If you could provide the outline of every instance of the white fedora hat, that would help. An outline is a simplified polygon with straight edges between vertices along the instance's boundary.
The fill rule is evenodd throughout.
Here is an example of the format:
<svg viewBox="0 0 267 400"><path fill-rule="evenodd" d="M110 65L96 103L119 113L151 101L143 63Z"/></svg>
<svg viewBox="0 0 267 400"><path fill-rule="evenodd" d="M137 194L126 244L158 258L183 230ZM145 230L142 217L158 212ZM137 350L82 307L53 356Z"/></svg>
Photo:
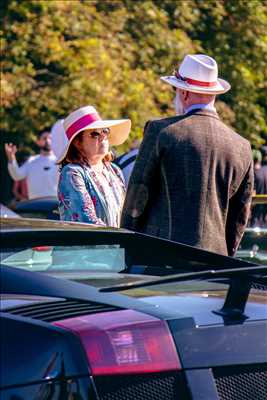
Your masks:
<svg viewBox="0 0 267 400"><path fill-rule="evenodd" d="M130 131L131 125L131 119L109 120L102 120L96 110L93 106L85 106L74 111L67 117L64 120L63 124L64 128L64 132L61 133L65 135L65 139L60 142L65 142L65 146L60 155L57 162L60 163L66 156L68 152L70 145L73 140L81 131L89 129L95 129L110 128L109 143L111 145L119 145L123 143L128 137Z"/></svg>
<svg viewBox="0 0 267 400"><path fill-rule="evenodd" d="M187 55L182 62L178 71L176 71L174 75L161 77L160 79L169 84L177 88L191 92L207 94L221 94L227 92L232 86L225 80L218 78L218 67L216 61L212 58L203 54L197 54L195 55Z"/></svg>

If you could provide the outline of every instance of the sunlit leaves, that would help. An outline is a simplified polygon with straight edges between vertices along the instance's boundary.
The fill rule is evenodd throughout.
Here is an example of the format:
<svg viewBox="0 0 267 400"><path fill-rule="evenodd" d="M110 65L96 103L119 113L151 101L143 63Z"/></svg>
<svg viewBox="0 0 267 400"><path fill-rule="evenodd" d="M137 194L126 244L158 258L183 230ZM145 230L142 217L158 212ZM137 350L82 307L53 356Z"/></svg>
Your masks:
<svg viewBox="0 0 267 400"><path fill-rule="evenodd" d="M218 109L224 120L257 145L261 143L261 137L267 133L266 111L267 69L267 4L259 0L209 0L141 0L9 0L3 9L2 24L3 35L1 46L3 57L1 82L3 119L0 126L6 136L12 135L18 142L30 144L35 131L50 128L57 118L63 117L74 109L87 104L95 105L104 118L131 117L133 124L130 140L124 145L125 149L133 137L142 135L144 123L149 119L167 116L173 113L172 102L173 93L168 86L160 81L160 75L169 74L187 53L204 52L216 58L219 65L220 75L231 82L233 90L219 100Z"/></svg>

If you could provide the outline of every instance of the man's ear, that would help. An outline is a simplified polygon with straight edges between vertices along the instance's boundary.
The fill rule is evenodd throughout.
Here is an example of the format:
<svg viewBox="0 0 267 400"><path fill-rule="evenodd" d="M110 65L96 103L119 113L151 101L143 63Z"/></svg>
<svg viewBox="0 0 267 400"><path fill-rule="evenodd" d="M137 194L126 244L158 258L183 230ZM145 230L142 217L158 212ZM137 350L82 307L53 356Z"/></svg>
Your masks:
<svg viewBox="0 0 267 400"><path fill-rule="evenodd" d="M189 93L185 90L182 90L180 91L182 99L185 100L187 99L187 94Z"/></svg>
<svg viewBox="0 0 267 400"><path fill-rule="evenodd" d="M183 91L184 93L184 99L185 101L189 98L190 92L188 91Z"/></svg>

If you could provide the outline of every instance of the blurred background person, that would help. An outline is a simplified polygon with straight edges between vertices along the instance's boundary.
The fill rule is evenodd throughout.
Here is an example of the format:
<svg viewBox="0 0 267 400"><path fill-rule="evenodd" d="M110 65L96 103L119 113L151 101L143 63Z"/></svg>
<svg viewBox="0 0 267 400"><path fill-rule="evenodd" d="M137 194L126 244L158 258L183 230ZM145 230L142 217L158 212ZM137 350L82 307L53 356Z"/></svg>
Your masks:
<svg viewBox="0 0 267 400"><path fill-rule="evenodd" d="M59 205L60 216L62 220L83 222L100 225L118 227L120 222L121 211L125 195L125 186L123 176L118 166L112 163L112 156L109 150L110 145L114 146L122 144L128 137L131 125L131 121L127 119L123 120L102 120L93 106L85 106L71 113L64 121L64 133L67 138L67 144L62 154L59 158L58 163L61 169L58 191Z"/></svg>
<svg viewBox="0 0 267 400"><path fill-rule="evenodd" d="M267 193L266 185L267 167L267 146L263 146L261 149L262 153L262 169L265 179L265 196ZM265 227L267 227L267 204L263 205L262 204L263 214L262 219L264 228Z"/></svg>
<svg viewBox="0 0 267 400"><path fill-rule="evenodd" d="M19 166L16 158L17 148L13 143L5 143L5 150L8 161L8 170L10 175L14 181L19 181L26 178L27 182L29 199L51 196L57 196L58 173L58 169L56 165L56 157L53 153L51 147L51 133L46 131L38 134L37 137L36 143L40 150L39 154L29 157L27 161L21 166Z"/></svg>
<svg viewBox="0 0 267 400"><path fill-rule="evenodd" d="M262 155L260 150L253 150L254 170L254 187L256 194L267 194L267 166L262 166Z"/></svg>
<svg viewBox="0 0 267 400"><path fill-rule="evenodd" d="M264 151L262 152L259 150L253 150L254 172L254 195L267 195L267 162L264 166ZM256 227L266 227L267 223L267 204L256 204L252 206L251 217L251 226Z"/></svg>
<svg viewBox="0 0 267 400"><path fill-rule="evenodd" d="M24 178L24 179L16 181L14 181L13 185L12 192L14 196L14 201L12 202L16 202L26 200L29 198L28 192L27 179L28 178ZM28 152L21 150L23 151L18 151L17 156L17 161L19 166L23 165L26 162L30 155Z"/></svg>
<svg viewBox="0 0 267 400"><path fill-rule="evenodd" d="M267 146L263 146L261 149L262 155L262 167L265 167L267 170Z"/></svg>

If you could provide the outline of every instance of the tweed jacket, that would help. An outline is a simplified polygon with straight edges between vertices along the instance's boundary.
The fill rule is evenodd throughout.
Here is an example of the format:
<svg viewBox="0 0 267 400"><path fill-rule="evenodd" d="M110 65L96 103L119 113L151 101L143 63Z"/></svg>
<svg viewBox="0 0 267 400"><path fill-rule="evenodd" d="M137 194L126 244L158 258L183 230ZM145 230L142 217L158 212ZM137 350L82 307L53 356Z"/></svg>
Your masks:
<svg viewBox="0 0 267 400"><path fill-rule="evenodd" d="M177 116L148 122L145 127L144 137L129 184L121 220L121 226L133 230L179 242L199 247L226 255L233 255L238 247L248 221L253 187L253 167L251 150L249 142L233 131L222 122L217 113L209 110L198 109L181 116Z"/></svg>

